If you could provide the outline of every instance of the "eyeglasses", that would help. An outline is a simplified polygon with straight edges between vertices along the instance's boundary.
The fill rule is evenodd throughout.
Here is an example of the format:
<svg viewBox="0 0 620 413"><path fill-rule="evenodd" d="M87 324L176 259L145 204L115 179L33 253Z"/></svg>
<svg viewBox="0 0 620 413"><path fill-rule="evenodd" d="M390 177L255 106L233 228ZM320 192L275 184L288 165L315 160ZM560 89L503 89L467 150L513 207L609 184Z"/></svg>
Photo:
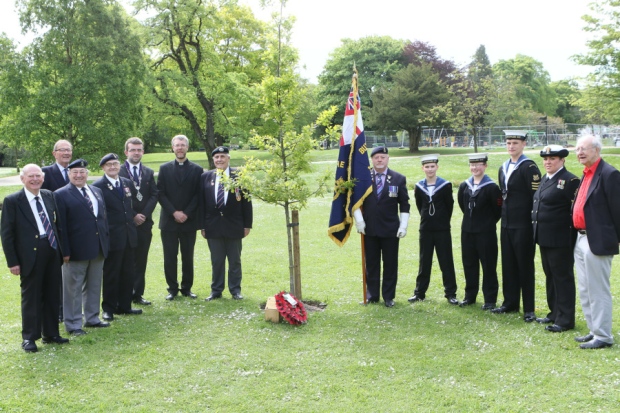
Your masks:
<svg viewBox="0 0 620 413"><path fill-rule="evenodd" d="M105 166L110 167L118 167L120 166L120 162L116 161L112 162L107 162L103 165Z"/></svg>
<svg viewBox="0 0 620 413"><path fill-rule="evenodd" d="M54 150L56 151L54 152L61 152L63 153L72 152L72 149L70 148L59 148Z"/></svg>

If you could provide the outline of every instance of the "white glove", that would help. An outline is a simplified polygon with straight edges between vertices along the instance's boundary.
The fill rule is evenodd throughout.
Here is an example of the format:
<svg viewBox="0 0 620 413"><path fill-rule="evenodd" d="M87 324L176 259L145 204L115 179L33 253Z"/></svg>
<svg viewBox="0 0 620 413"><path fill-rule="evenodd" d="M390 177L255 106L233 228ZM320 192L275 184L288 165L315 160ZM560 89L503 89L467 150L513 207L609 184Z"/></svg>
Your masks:
<svg viewBox="0 0 620 413"><path fill-rule="evenodd" d="M407 232L408 222L410 215L409 213L401 213L400 216L400 226L397 233L397 237L399 238L403 238L406 236Z"/></svg>
<svg viewBox="0 0 620 413"><path fill-rule="evenodd" d="M361 234L365 234L365 228L366 226L362 213L360 209L356 209L353 213L354 218L356 223L357 232Z"/></svg>

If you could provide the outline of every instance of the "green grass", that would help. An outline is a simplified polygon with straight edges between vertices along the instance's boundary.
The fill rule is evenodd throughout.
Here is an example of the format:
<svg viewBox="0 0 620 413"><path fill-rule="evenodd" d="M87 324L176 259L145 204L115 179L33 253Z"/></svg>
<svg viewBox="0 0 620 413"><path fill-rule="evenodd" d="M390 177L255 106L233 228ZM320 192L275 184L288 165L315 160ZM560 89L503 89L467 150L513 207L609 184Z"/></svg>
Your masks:
<svg viewBox="0 0 620 413"><path fill-rule="evenodd" d="M303 299L327 302L325 311L310 313L308 324L300 327L266 322L259 307L270 296L289 287L283 209L255 202L255 226L243 247L243 301L232 301L226 291L223 299L207 303L203 300L210 292L209 252L205 240L199 238L196 245L194 290L200 297L196 300L181 298L167 303L159 231L155 229L148 270L145 297L153 301L142 316L118 316L109 329L89 330L89 335L72 339L66 346L39 344L40 353L26 354L20 349L21 331L19 281L6 270L0 272L0 411L107 412L170 412L199 411L232 412L356 412L360 411L431 412L526 412L619 411L620 399L620 346L598 351L581 351L572 338L588 332L578 303L576 330L560 334L547 333L539 323L524 324L521 314L496 315L481 311L478 305L466 308L451 307L444 298L436 260L426 302L409 305L406 300L413 292L418 264L417 213L413 212L407 237L401 241L396 307L389 309L381 305L359 306L362 296L359 238L355 233L343 248L337 247L326 235L331 197L314 198L300 214ZM469 176L465 156L441 156L439 175L456 183ZM410 184L422 179L419 158L393 156L390 166L408 176ZM460 257L460 211L456 210L452 221L459 299L463 298L464 279ZM537 253L536 270L537 315L546 315L544 276ZM612 289L615 296L620 295L618 257L613 264ZM491 155L488 173L495 178L504 154ZM327 151L330 162L315 165L317 170L334 167L337 151ZM568 168L579 176L581 169L571 157ZM620 168L620 157L604 155L608 161ZM615 299L614 318L620 320L620 304ZM1 198L18 187L2 187Z"/></svg>

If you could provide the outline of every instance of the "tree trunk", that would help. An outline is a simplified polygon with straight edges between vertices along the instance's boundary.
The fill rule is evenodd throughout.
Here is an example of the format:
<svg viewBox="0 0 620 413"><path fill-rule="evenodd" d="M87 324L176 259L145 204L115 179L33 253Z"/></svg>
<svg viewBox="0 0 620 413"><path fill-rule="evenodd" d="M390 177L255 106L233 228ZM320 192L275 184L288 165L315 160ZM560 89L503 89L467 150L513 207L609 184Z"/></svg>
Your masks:
<svg viewBox="0 0 620 413"><path fill-rule="evenodd" d="M294 269L293 244L292 227L290 213L289 203L287 200L284 204L284 208L286 221L287 231L288 251L289 265L289 269L290 291L292 292L294 289L294 284L295 274Z"/></svg>
<svg viewBox="0 0 620 413"><path fill-rule="evenodd" d="M293 237L293 250L294 276L291 285L291 289L294 295L300 300L302 300L301 276L300 265L300 253L299 230L299 210L292 210L292 221L293 229L292 227Z"/></svg>
<svg viewBox="0 0 620 413"><path fill-rule="evenodd" d="M421 133L421 128L412 128L407 130L409 135L409 151L412 152L418 152L419 150L419 145Z"/></svg>

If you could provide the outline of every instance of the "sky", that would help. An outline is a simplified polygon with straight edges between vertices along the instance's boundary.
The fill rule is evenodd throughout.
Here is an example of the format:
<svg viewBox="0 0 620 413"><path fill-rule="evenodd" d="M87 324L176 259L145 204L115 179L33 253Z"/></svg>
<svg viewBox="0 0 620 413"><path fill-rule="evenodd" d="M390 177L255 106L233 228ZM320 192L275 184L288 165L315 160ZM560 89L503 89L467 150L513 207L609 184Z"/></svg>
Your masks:
<svg viewBox="0 0 620 413"><path fill-rule="evenodd" d="M591 67L577 65L570 60L570 56L587 52L586 43L590 36L582 30L585 24L581 16L592 13L587 5L593 0L521 0L515 3L502 0L310 0L288 0L284 13L296 17L292 40L300 55L300 75L315 83L332 51L341 45L341 38L357 39L370 35L389 36L395 39L426 42L435 47L438 54L442 59L452 60L459 66L468 63L478 47L484 45L491 64L501 60L514 58L518 54L527 55L541 62L553 81L585 76L591 71ZM29 40L22 36L13 0L0 0L0 29L22 45ZM267 20L274 9L261 11L258 0L238 0L251 6L259 18Z"/></svg>

